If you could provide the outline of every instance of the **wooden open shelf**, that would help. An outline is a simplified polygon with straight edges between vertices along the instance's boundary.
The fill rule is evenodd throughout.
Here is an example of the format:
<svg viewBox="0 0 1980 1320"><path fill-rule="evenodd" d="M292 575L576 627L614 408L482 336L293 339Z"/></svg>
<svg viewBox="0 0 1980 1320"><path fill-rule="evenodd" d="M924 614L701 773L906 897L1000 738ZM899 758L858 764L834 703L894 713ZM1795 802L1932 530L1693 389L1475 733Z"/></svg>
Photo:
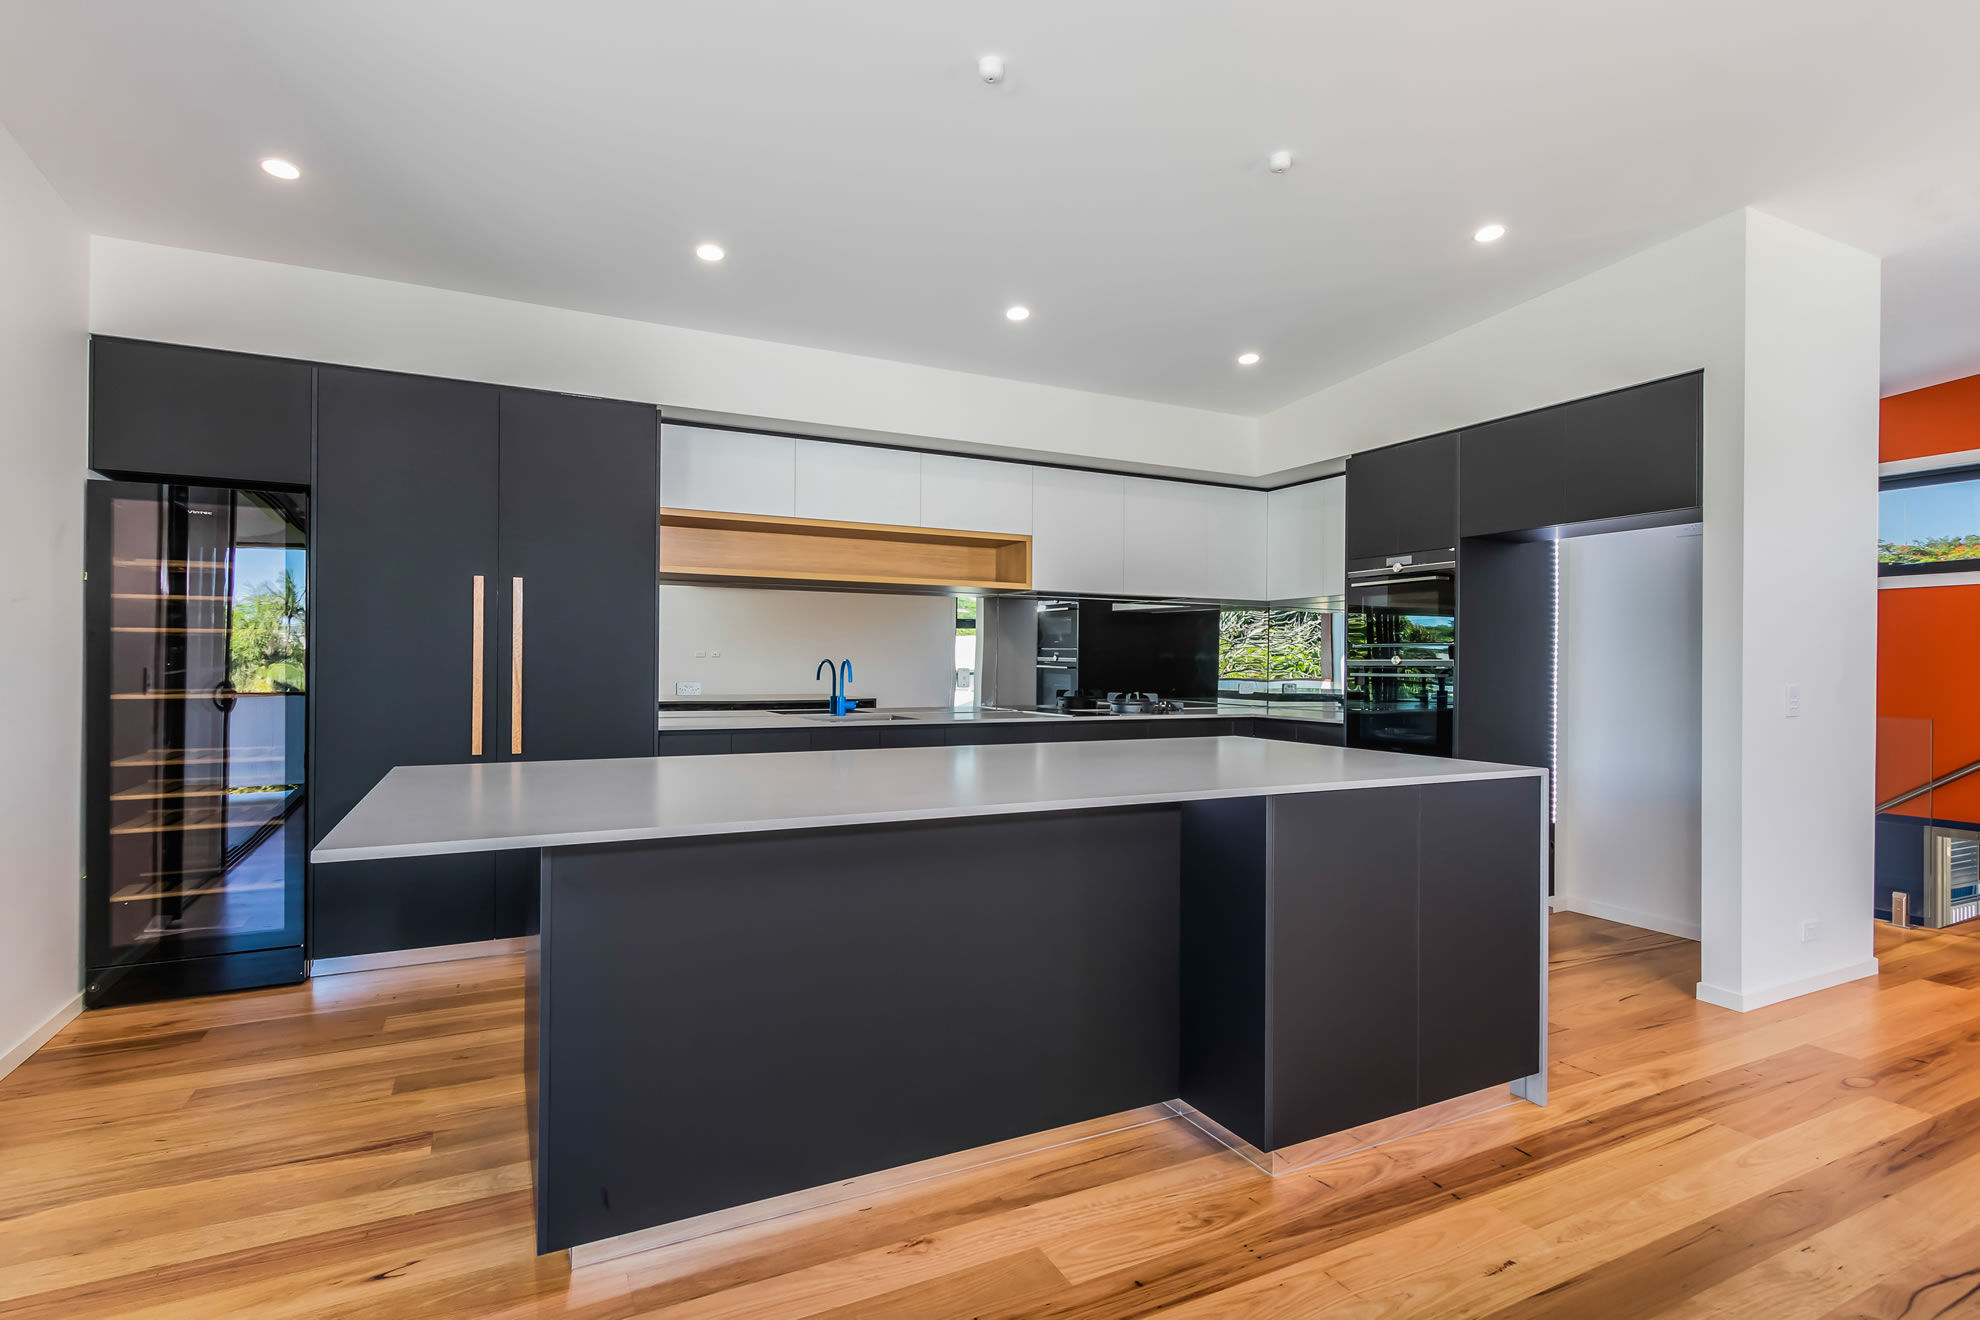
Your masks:
<svg viewBox="0 0 1980 1320"><path fill-rule="evenodd" d="M1027 535L881 525L677 509L660 510L660 572L663 577L938 587L980 590L1029 590L1032 581L1031 538Z"/></svg>
<svg viewBox="0 0 1980 1320"><path fill-rule="evenodd" d="M262 764L266 763L283 764L286 760L285 748L277 747L239 747L235 748L153 748L110 761L111 766L122 768L136 767Z"/></svg>
<svg viewBox="0 0 1980 1320"><path fill-rule="evenodd" d="M116 692L109 694L111 700L192 700L204 698L212 698L223 695L213 689L189 691L160 689L147 692ZM303 697L303 692L285 692L235 691L224 695L230 697L244 699L294 696Z"/></svg>
<svg viewBox="0 0 1980 1320"><path fill-rule="evenodd" d="M271 891L283 888L286 881L279 877L262 881L238 882L223 877L208 883L197 883L181 886L162 885L154 882L140 882L121 888L109 896L112 903L156 901L168 898Z"/></svg>
<svg viewBox="0 0 1980 1320"><path fill-rule="evenodd" d="M279 817L286 808L287 796L272 796L248 800L238 796L223 805L203 806L155 807L113 825L108 833L114 835L181 833L215 830L234 830L258 828Z"/></svg>
<svg viewBox="0 0 1980 1320"><path fill-rule="evenodd" d="M187 783L181 780L154 779L110 794L110 801L141 801L192 798L228 798L239 799L250 793L290 792L301 786L296 784L269 784L236 786L224 783Z"/></svg>

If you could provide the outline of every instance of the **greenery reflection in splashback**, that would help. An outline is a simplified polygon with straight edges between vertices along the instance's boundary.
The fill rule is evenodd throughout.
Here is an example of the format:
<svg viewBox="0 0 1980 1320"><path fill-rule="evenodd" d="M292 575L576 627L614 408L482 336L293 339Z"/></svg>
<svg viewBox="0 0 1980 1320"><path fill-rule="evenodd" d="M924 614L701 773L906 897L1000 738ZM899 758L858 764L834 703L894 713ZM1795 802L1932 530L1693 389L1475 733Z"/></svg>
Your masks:
<svg viewBox="0 0 1980 1320"><path fill-rule="evenodd" d="M231 608L230 679L236 690L244 692L302 693L306 660L306 606L303 588L294 572L284 569L276 579L261 583L236 596Z"/></svg>
<svg viewBox="0 0 1980 1320"><path fill-rule="evenodd" d="M1252 681L1291 680L1333 680L1333 615L1326 611L1307 609L1222 611L1219 629L1219 678Z"/></svg>

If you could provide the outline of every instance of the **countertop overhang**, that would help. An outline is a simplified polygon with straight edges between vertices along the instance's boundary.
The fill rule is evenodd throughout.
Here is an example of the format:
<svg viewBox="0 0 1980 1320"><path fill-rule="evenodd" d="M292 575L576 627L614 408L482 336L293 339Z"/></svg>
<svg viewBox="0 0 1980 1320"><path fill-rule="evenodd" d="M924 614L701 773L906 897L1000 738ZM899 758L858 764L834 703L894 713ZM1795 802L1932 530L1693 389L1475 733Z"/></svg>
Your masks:
<svg viewBox="0 0 1980 1320"><path fill-rule="evenodd" d="M311 861L323 863L1056 811L1535 776L1543 769L1237 737L800 752L579 761L411 766L392 769L312 851Z"/></svg>

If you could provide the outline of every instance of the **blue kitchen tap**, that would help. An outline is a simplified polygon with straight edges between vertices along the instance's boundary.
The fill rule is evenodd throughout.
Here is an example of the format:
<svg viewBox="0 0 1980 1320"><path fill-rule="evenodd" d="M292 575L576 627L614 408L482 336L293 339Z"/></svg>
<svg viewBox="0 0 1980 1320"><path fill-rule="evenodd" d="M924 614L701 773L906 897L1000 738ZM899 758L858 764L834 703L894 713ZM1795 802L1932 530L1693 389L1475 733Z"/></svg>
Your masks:
<svg viewBox="0 0 1980 1320"><path fill-rule="evenodd" d="M835 666L835 662L829 658L821 660L814 673L815 678L829 674L834 685L829 708L831 714L839 717L855 710L856 702L844 693L850 683L852 675L850 660L845 661Z"/></svg>

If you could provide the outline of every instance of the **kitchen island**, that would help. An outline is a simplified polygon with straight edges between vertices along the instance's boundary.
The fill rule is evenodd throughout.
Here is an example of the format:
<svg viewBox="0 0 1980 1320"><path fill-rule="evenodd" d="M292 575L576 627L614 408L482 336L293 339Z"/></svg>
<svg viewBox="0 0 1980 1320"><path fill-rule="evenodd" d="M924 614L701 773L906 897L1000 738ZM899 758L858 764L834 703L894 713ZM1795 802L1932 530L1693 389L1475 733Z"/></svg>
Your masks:
<svg viewBox="0 0 1980 1320"><path fill-rule="evenodd" d="M539 1250L573 1247L1095 1117L1177 1099L1264 1152L1497 1085L1544 1101L1545 772L1534 769L1233 737L395 768L315 849L315 863L525 848L541 850L542 937L532 970L529 1032Z"/></svg>

